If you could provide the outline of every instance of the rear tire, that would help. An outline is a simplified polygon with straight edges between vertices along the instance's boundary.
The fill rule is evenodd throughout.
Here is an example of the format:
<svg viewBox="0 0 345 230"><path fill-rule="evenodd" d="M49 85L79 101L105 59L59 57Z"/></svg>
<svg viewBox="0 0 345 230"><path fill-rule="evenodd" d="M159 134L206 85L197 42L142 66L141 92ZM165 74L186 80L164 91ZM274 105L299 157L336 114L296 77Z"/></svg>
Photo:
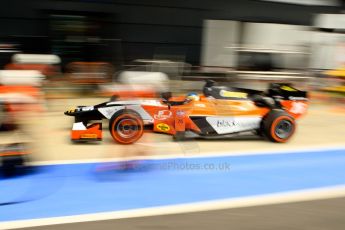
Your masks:
<svg viewBox="0 0 345 230"><path fill-rule="evenodd" d="M115 141L121 144L131 144L137 141L143 135L144 127L143 121L139 114L138 115L135 111L129 110L123 110L116 112L111 118L109 124L109 130L112 136Z"/></svg>
<svg viewBox="0 0 345 230"><path fill-rule="evenodd" d="M270 141L274 142L283 143L288 141L294 133L296 128L296 124L294 118L284 111L282 110L273 110L268 113L268 114L263 120L263 130L262 130L264 134Z"/></svg>

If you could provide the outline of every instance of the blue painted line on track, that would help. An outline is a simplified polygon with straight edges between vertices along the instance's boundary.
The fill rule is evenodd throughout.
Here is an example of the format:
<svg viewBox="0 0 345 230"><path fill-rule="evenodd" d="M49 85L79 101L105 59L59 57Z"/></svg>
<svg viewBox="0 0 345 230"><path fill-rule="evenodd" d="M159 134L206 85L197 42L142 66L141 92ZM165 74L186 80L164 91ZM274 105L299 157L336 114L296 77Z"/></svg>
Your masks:
<svg viewBox="0 0 345 230"><path fill-rule="evenodd" d="M73 215L112 211L116 211L177 204L233 198L332 186L345 184L345 149L309 152L260 155L232 156L175 159L163 160L148 160L140 164L134 169L130 171L121 171L112 169L104 170L109 164L101 163L91 163L39 166L36 173L9 179L1 178L0 183L0 204L9 204L0 206L0 221L5 221ZM113 162L110 167L118 164Z"/></svg>

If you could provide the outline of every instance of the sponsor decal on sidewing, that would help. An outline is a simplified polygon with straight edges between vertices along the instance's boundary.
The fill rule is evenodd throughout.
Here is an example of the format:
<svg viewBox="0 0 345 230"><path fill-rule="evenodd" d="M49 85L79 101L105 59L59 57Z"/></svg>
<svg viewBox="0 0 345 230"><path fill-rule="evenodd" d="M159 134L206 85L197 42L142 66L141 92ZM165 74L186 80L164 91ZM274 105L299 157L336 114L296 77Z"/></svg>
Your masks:
<svg viewBox="0 0 345 230"><path fill-rule="evenodd" d="M80 138L85 139L92 139L97 138L97 134L82 134L80 137Z"/></svg>
<svg viewBox="0 0 345 230"><path fill-rule="evenodd" d="M170 126L164 123L160 123L156 125L157 129L163 132L168 132L170 130Z"/></svg>
<svg viewBox="0 0 345 230"><path fill-rule="evenodd" d="M159 111L158 112L158 113L154 115L154 119L159 120L165 120L171 117L172 113L171 111L167 110L161 110Z"/></svg>
<svg viewBox="0 0 345 230"><path fill-rule="evenodd" d="M207 122L211 125L218 134L224 134L238 132L256 129L260 127L261 117L251 116L240 117L236 116L238 117L208 117L206 118Z"/></svg>
<svg viewBox="0 0 345 230"><path fill-rule="evenodd" d="M185 111L181 110L177 110L176 113L177 118L178 117L182 117L185 116Z"/></svg>

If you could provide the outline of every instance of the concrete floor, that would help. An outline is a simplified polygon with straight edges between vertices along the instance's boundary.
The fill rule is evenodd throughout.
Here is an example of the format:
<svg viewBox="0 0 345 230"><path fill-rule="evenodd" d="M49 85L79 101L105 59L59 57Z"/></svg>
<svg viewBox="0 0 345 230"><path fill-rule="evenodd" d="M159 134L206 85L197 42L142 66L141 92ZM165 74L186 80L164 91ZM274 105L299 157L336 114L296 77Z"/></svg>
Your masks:
<svg viewBox="0 0 345 230"><path fill-rule="evenodd" d="M345 223L345 215L344 211L345 203L345 198L338 198L334 199L330 199L302 202L261 206L220 210L168 215L121 219L65 224L27 228L27 230L46 230L81 229L86 230L97 229L101 230L112 229L134 230L139 229L161 229L178 230L182 229L199 230L220 229L263 230L274 230L278 229L295 230L323 230L327 229L338 230L343 230Z"/></svg>

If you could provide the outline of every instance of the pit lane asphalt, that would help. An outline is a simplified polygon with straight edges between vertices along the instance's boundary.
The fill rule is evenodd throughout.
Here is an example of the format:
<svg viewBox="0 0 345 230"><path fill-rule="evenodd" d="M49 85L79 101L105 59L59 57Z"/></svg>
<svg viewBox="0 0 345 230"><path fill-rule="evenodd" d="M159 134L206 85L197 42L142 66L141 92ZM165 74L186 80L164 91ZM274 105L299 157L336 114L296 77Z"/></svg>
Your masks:
<svg viewBox="0 0 345 230"><path fill-rule="evenodd" d="M317 200L313 201L281 204L252 207L229 209L213 211L207 211L192 213L158 216L135 218L112 220L57 225L36 227L32 228L24 228L27 230L61 230L65 229L86 230L92 230L96 229L100 230L117 229L126 230L149 229L160 229L179 230L183 229L196 230L228 229L255 230L274 230L278 229L295 230L323 230L327 229L338 230L343 230L345 226L345 198L336 198L334 199Z"/></svg>

